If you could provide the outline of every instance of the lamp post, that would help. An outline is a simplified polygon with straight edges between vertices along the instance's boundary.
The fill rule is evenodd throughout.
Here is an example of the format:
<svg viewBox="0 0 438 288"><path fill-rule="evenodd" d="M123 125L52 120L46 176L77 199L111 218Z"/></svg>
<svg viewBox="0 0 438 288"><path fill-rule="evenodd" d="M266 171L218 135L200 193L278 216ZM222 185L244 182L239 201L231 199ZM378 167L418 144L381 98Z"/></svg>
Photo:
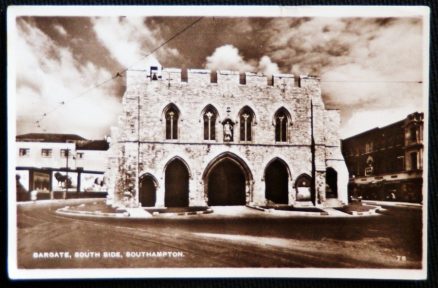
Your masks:
<svg viewBox="0 0 438 288"><path fill-rule="evenodd" d="M315 153L316 148L314 136L314 124L313 105L313 101L314 100L310 99L310 103L311 129L311 152L312 178L311 189L313 192L312 203L313 201L315 207L317 204L318 195L316 189L317 185L316 184L316 179L317 175L316 170L316 164Z"/></svg>
<svg viewBox="0 0 438 288"><path fill-rule="evenodd" d="M64 186L65 190L63 194L63 198L65 201L68 189L69 182L68 179L69 179L68 176L69 164L68 166L69 154L70 149L66 149L65 151L66 161L66 177L64 182Z"/></svg>
<svg viewBox="0 0 438 288"><path fill-rule="evenodd" d="M70 183L68 175L69 169L69 161L70 149L66 148L68 149L65 149L66 163L66 177L64 183L64 189L65 187L63 194L63 199L64 199L68 198L66 196L68 191L69 181ZM76 160L76 158L74 157L71 158L74 160Z"/></svg>

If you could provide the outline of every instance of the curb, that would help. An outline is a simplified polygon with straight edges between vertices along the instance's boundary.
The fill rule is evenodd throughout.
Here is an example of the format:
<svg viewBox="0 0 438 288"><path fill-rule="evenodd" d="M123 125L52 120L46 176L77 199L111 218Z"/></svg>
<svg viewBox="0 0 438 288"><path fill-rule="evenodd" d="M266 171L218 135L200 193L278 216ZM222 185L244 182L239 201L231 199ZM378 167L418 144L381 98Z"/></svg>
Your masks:
<svg viewBox="0 0 438 288"><path fill-rule="evenodd" d="M414 208L412 209L420 209L424 206L421 204L416 203L400 202L390 202L382 201L366 200L362 200L362 202L371 205L375 205L391 207Z"/></svg>
<svg viewBox="0 0 438 288"><path fill-rule="evenodd" d="M57 214L68 216L91 217L107 218L128 219L151 219L151 217L140 217L132 216L126 211L118 213L112 213L96 211L79 211L69 210L70 206L66 206L56 210ZM152 212L152 213L145 211L154 217L163 217L163 218L179 216L189 216L206 214L210 214L214 212L211 208L201 211L178 212L170 213L166 213Z"/></svg>
<svg viewBox="0 0 438 288"><path fill-rule="evenodd" d="M317 212L313 212L295 211L279 210L272 208L263 208L259 206L254 206L246 205L246 207L274 215L289 216L329 216L329 213L325 211Z"/></svg>
<svg viewBox="0 0 438 288"><path fill-rule="evenodd" d="M378 213L377 212L381 210L381 211L385 211L387 209L384 209L380 206L375 206L375 207L367 211L360 212L358 211L353 211L347 212L341 211L343 212L350 215L355 216L369 216L378 215ZM366 203L369 204L371 203Z"/></svg>
<svg viewBox="0 0 438 288"><path fill-rule="evenodd" d="M130 217L126 212L122 213L109 213L97 211L76 211L68 210L69 206L65 206L65 207L57 209L55 213L68 216L75 216L90 217L88 216L107 218L129 218L133 219L133 217Z"/></svg>
<svg viewBox="0 0 438 288"><path fill-rule="evenodd" d="M209 208L208 209L200 211L196 211L180 212L162 213L161 213L157 211L150 213L153 215L151 216L165 217L184 216L190 216L207 214L211 214L215 211L213 209Z"/></svg>
<svg viewBox="0 0 438 288"><path fill-rule="evenodd" d="M73 202L78 201L82 202L84 201L89 202L93 202L98 201L104 199L102 198L88 198L86 199L50 199L44 200L24 201L18 201L17 200L16 205L20 206L35 205L42 204L40 205L47 204L55 204L65 202Z"/></svg>

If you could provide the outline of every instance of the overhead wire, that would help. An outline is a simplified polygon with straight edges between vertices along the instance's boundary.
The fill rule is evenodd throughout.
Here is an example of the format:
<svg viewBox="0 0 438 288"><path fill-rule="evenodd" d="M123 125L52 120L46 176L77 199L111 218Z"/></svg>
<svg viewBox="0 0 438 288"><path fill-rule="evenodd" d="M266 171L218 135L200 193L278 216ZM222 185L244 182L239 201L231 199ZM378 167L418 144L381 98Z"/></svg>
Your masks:
<svg viewBox="0 0 438 288"><path fill-rule="evenodd" d="M62 101L55 107L53 109L43 113L39 119L35 121L35 122L39 128L42 121L49 115L55 112L61 108L65 105L77 99L86 95L93 90L102 86L111 81L123 76L127 71L140 62L152 55L157 51L179 36L192 27L205 17L199 17L188 25L183 28L148 53L143 55L140 59L127 67L115 73L112 77L102 81L92 86L80 93L74 97L67 100ZM405 83L422 84L424 81L419 81L387 80L326 80L320 79L320 83Z"/></svg>
<svg viewBox="0 0 438 288"><path fill-rule="evenodd" d="M140 59L127 67L115 73L112 77L102 81L90 87L82 92L78 94L74 97L64 101L62 101L54 108L42 114L40 118L35 121L35 123L39 129L42 121L49 115L60 109L64 105L68 102L71 102L79 98L84 96L93 90L102 86L111 81L120 77L130 69L137 64L150 56L183 33L202 20L203 17L199 17L194 21L180 30L148 53L143 55Z"/></svg>

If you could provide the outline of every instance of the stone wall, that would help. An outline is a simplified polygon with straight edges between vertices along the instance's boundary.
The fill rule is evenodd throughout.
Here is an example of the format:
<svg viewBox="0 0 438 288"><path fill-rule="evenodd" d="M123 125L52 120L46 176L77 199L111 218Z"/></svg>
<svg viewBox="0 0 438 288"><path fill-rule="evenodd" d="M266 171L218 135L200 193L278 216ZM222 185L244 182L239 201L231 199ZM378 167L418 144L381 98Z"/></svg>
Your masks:
<svg viewBox="0 0 438 288"><path fill-rule="evenodd" d="M217 71L217 83L212 83L211 70L189 69L187 73L187 81L181 81L181 69L162 69L162 79L152 82L144 71L127 71L127 89L123 98L123 113L120 118L117 143L118 159L118 174L116 182L114 201L121 203L121 195L128 192L132 193L134 202L138 204L138 178L146 173L153 175L158 180L156 206L164 206L164 168L171 159L178 157L187 164L190 172L189 191L189 206L206 205L207 201L204 184L203 173L209 163L223 153L231 153L243 161L251 172L251 182L247 203L262 204L266 203L265 194L264 171L270 161L277 158L281 159L287 164L289 172L289 204L295 204L295 181L300 174L312 175L312 124L315 143L316 194L321 203L325 201L325 172L328 162L335 169L343 169L343 163L338 132L339 124L339 112L325 110L318 79L313 77L301 76L297 87L293 75L283 74L274 75L270 84L266 76L250 73L245 74L245 84L241 84L240 73L233 71ZM251 143L240 143L239 112L244 107L252 108L255 116ZM178 128L178 140L165 140L165 118L164 111L169 104L175 105L179 111ZM213 105L218 112L218 116L214 124L216 133L215 140L204 140L203 119L203 110L208 105ZM275 143L275 112L281 108L286 109L290 115L287 127L287 142ZM230 143L224 142L222 121L229 119L234 122L234 140ZM340 195L340 200L346 202L346 197ZM342 172L340 184L345 180ZM341 164L334 165L333 160Z"/></svg>

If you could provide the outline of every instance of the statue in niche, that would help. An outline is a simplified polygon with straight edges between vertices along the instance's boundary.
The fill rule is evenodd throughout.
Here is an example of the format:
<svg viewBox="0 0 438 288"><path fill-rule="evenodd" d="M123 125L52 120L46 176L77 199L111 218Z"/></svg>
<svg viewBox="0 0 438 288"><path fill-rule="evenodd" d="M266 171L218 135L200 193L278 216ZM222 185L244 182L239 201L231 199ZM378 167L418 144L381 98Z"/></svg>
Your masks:
<svg viewBox="0 0 438 288"><path fill-rule="evenodd" d="M228 119L224 121L224 126L223 124L224 132L224 140L225 142L229 142L233 141L233 124L231 120Z"/></svg>

